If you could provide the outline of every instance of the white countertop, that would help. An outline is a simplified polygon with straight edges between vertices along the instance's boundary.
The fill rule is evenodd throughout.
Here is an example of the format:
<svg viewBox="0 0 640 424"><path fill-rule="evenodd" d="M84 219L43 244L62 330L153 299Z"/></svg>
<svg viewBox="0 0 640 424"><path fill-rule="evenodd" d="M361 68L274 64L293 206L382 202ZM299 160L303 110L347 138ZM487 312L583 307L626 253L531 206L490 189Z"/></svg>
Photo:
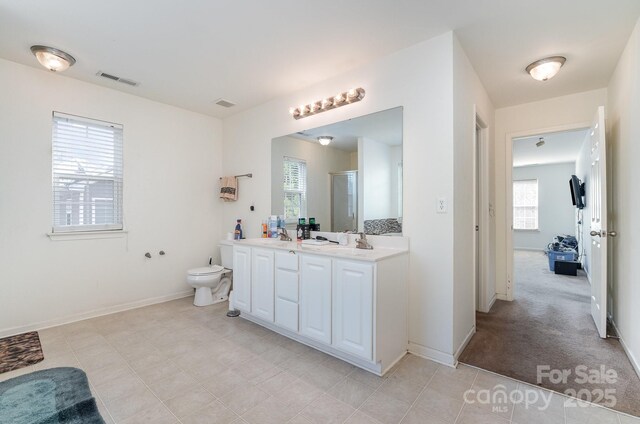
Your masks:
<svg viewBox="0 0 640 424"><path fill-rule="evenodd" d="M293 251L297 253L306 253L346 259L374 262L380 261L394 256L407 253L409 249L403 248L395 248L376 246L372 250L358 249L353 245L343 246L332 243L328 245L323 245L319 246L300 243L296 241L286 242L278 239L262 238L255 238L251 239L235 240L234 245L268 248L289 251Z"/></svg>

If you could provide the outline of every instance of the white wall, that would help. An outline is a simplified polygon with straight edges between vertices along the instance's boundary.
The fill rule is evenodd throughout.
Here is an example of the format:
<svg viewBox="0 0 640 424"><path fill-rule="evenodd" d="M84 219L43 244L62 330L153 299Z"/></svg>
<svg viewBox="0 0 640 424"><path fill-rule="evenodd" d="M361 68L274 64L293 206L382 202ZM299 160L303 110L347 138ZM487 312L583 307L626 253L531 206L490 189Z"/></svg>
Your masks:
<svg viewBox="0 0 640 424"><path fill-rule="evenodd" d="M544 250L548 244L552 241L554 236L566 234L575 236L575 208L572 204L568 181L575 172L575 162L565 163L517 167L513 168L512 181L538 179L538 230L531 231L527 230L513 230L513 249L527 249Z"/></svg>
<svg viewBox="0 0 640 424"><path fill-rule="evenodd" d="M507 143L511 143L511 137L516 136L532 135L565 129L569 126L580 125L589 127L598 106L607 104L607 89L599 89L500 109L495 110L495 125L494 152L495 178L496 266L496 292L500 298L506 298L507 292L507 258L512 253L506 251L506 190L511 190L511 181L507 181L506 175L507 169L512 167L512 157L506 158Z"/></svg>
<svg viewBox="0 0 640 424"><path fill-rule="evenodd" d="M638 371L640 356L640 281L636 266L640 257L640 222L637 217L640 206L640 198L638 192L640 149L640 20L639 20L620 59L609 85L608 96L609 109L606 123L609 148L610 190L610 203L609 207L610 229L619 231L618 237L610 239L612 280L614 285L610 290L613 300L613 317L624 345Z"/></svg>
<svg viewBox="0 0 640 424"><path fill-rule="evenodd" d="M450 164L454 170L454 197L444 195L453 206L454 224L452 235L454 240L453 313L453 346L455 355L459 354L475 329L475 311L474 248L473 244L475 229L474 199L475 193L474 179L475 167L475 141L476 113L488 127L489 138L493 132L494 122L494 108L484 88L457 39L453 38L453 88L454 106L453 110L454 126L453 143L454 155ZM488 290L494 294L493 277L493 270L489 269ZM493 240L489 240L490 246L493 247ZM436 207L432 205L429 209Z"/></svg>
<svg viewBox="0 0 640 424"><path fill-rule="evenodd" d="M453 116L452 33L448 33L398 52L305 89L235 115L224 120L224 162L225 174L252 172L255 178L243 182L241 196L238 202L224 205L223 222L231 226L239 216L247 223L247 237L257 236L261 217L269 213L271 194L271 165L263 159L270 154L270 142L272 138L403 105L404 203L404 231L411 239L410 267L409 336L413 350L438 358L451 361L453 350L452 336L453 234L453 211L447 214L436 214L435 204L439 195L453 199ZM366 97L360 102L295 121L288 113L289 107L322 98L355 86L365 87ZM252 202L257 207L254 213L248 211Z"/></svg>
<svg viewBox="0 0 640 424"><path fill-rule="evenodd" d="M392 205L391 190L391 164L391 146L377 141L370 138L358 138L358 163L359 178L363 182L359 187L363 197L363 207L359 210L363 220L384 219L392 217L391 212Z"/></svg>
<svg viewBox="0 0 640 424"><path fill-rule="evenodd" d="M586 137L576 161L575 174L585 185L586 194L585 199L585 206L580 213L575 208L575 229L576 235L581 230L581 235L579 248L581 253L581 259L582 267L589 276L590 272L590 242L591 238L590 234L591 210L591 200L589 197L589 190L591 166L591 147L590 138ZM583 224L579 226L578 222L580 217Z"/></svg>
<svg viewBox="0 0 640 424"><path fill-rule="evenodd" d="M316 217L316 223L321 224L321 229L327 231L331 228L330 222L331 212L331 182L329 173L350 170L351 153L349 152L289 137L281 137L273 140L270 159L272 172L271 179L272 194L271 203L271 214L280 215L284 214L283 165L283 157L286 156L305 160L307 165L307 217ZM261 219L266 220L270 214L266 213Z"/></svg>
<svg viewBox="0 0 640 424"><path fill-rule="evenodd" d="M221 168L221 124L219 120L8 61L0 60L0 125L2 129L0 163L0 335L36 328L118 308L128 304L148 302L190 292L184 279L187 268L206 264L209 255L214 254L220 235L219 219L221 206L216 194ZM128 235L121 238L66 241L52 241L46 236L51 229L51 123L53 110L124 124L124 219ZM143 257L147 250L153 254L151 261ZM156 254L161 248L168 253L162 258Z"/></svg>

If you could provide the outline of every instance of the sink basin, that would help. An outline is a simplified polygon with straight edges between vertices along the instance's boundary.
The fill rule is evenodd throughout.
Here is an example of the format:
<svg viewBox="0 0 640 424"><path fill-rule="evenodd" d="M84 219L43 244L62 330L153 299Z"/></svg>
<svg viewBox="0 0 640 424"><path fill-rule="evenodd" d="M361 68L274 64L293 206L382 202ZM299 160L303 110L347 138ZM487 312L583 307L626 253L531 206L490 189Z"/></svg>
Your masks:
<svg viewBox="0 0 640 424"><path fill-rule="evenodd" d="M246 240L250 243L254 245L261 245L275 247L284 246L288 245L289 242L283 241L279 239L273 238L260 238L258 239L254 239Z"/></svg>

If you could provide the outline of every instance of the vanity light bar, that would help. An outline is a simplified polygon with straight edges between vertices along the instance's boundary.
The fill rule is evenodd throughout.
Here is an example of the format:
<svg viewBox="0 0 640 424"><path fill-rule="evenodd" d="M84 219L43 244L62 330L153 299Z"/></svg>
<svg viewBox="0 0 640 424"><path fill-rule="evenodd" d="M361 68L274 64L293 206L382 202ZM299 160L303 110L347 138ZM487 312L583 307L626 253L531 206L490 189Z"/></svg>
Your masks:
<svg viewBox="0 0 640 424"><path fill-rule="evenodd" d="M365 95L365 90L362 88L353 88L345 92L339 93L335 96L326 98L306 105L301 105L298 107L293 107L289 109L289 113L297 120L312 115L353 103L357 102L363 99Z"/></svg>

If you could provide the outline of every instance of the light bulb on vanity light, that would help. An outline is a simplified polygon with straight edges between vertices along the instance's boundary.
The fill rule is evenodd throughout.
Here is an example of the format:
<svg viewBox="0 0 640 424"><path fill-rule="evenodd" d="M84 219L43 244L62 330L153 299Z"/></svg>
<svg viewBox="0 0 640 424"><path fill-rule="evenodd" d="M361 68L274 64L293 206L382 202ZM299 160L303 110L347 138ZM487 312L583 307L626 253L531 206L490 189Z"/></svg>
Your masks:
<svg viewBox="0 0 640 424"><path fill-rule="evenodd" d="M339 93L334 96L321 99L311 103L289 108L289 114L296 120L336 108L361 101L365 96L365 90L360 87L358 88L352 88L344 92Z"/></svg>

